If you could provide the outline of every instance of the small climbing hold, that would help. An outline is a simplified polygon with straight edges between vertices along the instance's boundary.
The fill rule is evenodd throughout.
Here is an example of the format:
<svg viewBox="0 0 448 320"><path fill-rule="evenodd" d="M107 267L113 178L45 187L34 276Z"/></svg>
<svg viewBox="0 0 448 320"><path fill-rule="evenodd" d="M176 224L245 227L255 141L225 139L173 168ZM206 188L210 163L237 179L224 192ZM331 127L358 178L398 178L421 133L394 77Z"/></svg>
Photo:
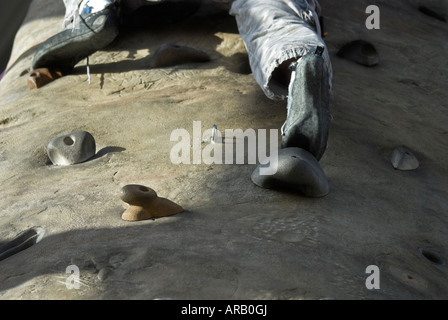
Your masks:
<svg viewBox="0 0 448 320"><path fill-rule="evenodd" d="M252 181L258 186L271 189L280 188L288 188L294 191L296 190L310 197L322 197L327 195L330 189L328 181L325 174L316 158L310 153L303 149L294 147L290 148L283 148L278 151L278 164L277 171L272 175L260 175L260 168L267 165L260 164L254 171L251 176Z"/></svg>
<svg viewBox="0 0 448 320"><path fill-rule="evenodd" d="M396 147L390 155L390 160L394 168L400 170L414 170L418 168L419 166L419 162L418 160L412 152L406 148L402 146Z"/></svg>
<svg viewBox="0 0 448 320"><path fill-rule="evenodd" d="M182 64L188 63L203 62L207 62L211 60L208 54L200 50L193 48L185 46L181 46L172 44L163 44L152 54L149 64L151 68L160 68L172 66Z"/></svg>
<svg viewBox="0 0 448 320"><path fill-rule="evenodd" d="M337 53L338 56L357 63L363 65L371 67L377 65L379 62L379 56L375 47L370 43L366 41L362 40L356 40L351 42L350 42L343 46Z"/></svg>
<svg viewBox="0 0 448 320"><path fill-rule="evenodd" d="M121 194L120 196L121 200L129 204L129 207L123 212L122 217L123 220L132 221L137 221L168 216L183 212L183 208L177 204L167 199L158 196L154 190L146 186L134 184L124 186L121 190Z"/></svg>
<svg viewBox="0 0 448 320"><path fill-rule="evenodd" d="M49 158L54 165L70 165L86 161L95 155L96 150L96 146L94 138L89 132L83 131L79 131L73 133L55 138L50 141L47 147L47 153Z"/></svg>
<svg viewBox="0 0 448 320"><path fill-rule="evenodd" d="M34 70L30 73L30 74L28 78L28 85L29 89L36 89L41 87L63 76L63 75L60 70L44 68L39 68Z"/></svg>

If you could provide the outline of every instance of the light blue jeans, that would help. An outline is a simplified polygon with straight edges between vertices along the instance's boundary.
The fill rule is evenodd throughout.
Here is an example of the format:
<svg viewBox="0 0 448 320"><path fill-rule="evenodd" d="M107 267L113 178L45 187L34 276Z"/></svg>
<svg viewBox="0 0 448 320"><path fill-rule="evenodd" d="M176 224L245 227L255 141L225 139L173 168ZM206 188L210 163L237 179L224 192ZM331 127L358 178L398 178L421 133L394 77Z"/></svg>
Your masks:
<svg viewBox="0 0 448 320"><path fill-rule="evenodd" d="M203 0L231 6L229 13L235 17L239 31L247 50L250 64L254 77L268 98L273 99L286 99L288 94L288 84L277 81L273 75L276 70L283 62L293 59L298 59L303 55L315 52L317 47L325 47L323 56L329 76L330 88L332 80L332 67L326 46L321 36L321 30L319 19L321 8L317 0ZM63 0L66 7L66 14L64 20L64 28L72 21L78 9L79 0ZM123 0L130 8L137 8L149 2L172 1L177 0Z"/></svg>
<svg viewBox="0 0 448 320"><path fill-rule="evenodd" d="M291 59L297 59L306 54L314 53L319 46L325 48L323 56L329 77L330 88L332 79L332 67L328 51L322 38L318 14L321 10L318 0L235 0L231 6L230 14L235 16L240 34L246 46L253 75L268 98L275 99L286 99L288 94L288 86L278 81L272 76L274 72L282 63Z"/></svg>

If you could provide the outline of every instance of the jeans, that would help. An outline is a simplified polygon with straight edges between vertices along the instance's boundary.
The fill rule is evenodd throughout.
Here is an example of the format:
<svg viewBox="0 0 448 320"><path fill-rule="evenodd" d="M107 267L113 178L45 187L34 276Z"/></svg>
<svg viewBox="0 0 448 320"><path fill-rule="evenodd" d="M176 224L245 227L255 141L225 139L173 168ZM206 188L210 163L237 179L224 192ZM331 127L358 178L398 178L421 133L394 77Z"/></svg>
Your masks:
<svg viewBox="0 0 448 320"><path fill-rule="evenodd" d="M292 59L297 59L305 54L314 53L319 45L325 48L323 56L329 75L329 82L331 87L332 75L332 67L328 51L322 38L318 14L320 7L318 0L235 0L231 6L230 14L235 16L240 34L245 44L249 56L249 60L254 77L268 98L275 99L286 99L288 94L288 85L277 80L273 75L275 70L285 61Z"/></svg>
<svg viewBox="0 0 448 320"><path fill-rule="evenodd" d="M208 0L204 0L231 6L229 13L235 17L239 32L247 49L250 65L255 79L267 97L274 100L287 98L289 84L278 80L274 75L276 71L283 62L293 59L297 59L304 55L315 52L317 47L325 47L323 56L329 76L328 80L331 87L333 73L328 51L321 35L321 29L318 15L321 10L318 0L233 0ZM65 27L69 24L78 9L79 0L63 0L66 7L66 14L64 20ZM189 1L187 0L121 0L127 8L135 9L151 2L153 4L164 1Z"/></svg>

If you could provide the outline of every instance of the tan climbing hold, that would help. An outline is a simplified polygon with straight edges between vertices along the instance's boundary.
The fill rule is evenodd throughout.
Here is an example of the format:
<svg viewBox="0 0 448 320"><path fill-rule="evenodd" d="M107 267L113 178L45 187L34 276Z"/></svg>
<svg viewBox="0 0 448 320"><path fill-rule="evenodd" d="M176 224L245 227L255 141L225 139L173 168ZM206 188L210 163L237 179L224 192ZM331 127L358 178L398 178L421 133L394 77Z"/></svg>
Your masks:
<svg viewBox="0 0 448 320"><path fill-rule="evenodd" d="M137 221L168 216L182 212L183 208L175 203L167 199L158 196L154 190L148 187L141 185L132 184L124 186L121 190L121 200L129 204L129 207L123 212L122 217L123 220L132 221Z"/></svg>
<svg viewBox="0 0 448 320"><path fill-rule="evenodd" d="M63 76L61 72L58 70L54 69L42 68L38 68L40 69L36 69L31 72L28 78L28 85L29 89L36 89L41 87Z"/></svg>

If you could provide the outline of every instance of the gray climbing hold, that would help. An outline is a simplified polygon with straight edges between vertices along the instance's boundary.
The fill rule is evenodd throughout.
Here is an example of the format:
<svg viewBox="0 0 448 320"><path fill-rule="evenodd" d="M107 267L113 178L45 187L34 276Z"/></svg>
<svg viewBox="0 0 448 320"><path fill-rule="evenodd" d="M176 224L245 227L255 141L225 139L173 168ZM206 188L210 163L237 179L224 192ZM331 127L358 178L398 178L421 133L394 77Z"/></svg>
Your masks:
<svg viewBox="0 0 448 320"><path fill-rule="evenodd" d="M419 166L419 162L418 160L412 152L406 148L402 146L400 146L393 150L393 151L390 155L390 160L394 168L400 170L414 170L418 168Z"/></svg>
<svg viewBox="0 0 448 320"><path fill-rule="evenodd" d="M185 46L181 46L172 44L163 44L153 53L149 64L151 68L160 68L172 66L181 64L199 62L207 62L211 60L208 54L200 50L193 48Z"/></svg>
<svg viewBox="0 0 448 320"><path fill-rule="evenodd" d="M79 131L73 133L55 138L50 141L47 147L47 153L49 158L54 165L70 165L86 161L95 155L96 150L96 146L94 138L89 132L83 131Z"/></svg>
<svg viewBox="0 0 448 320"><path fill-rule="evenodd" d="M377 65L379 62L379 56L377 52L375 47L370 43L366 41L362 40L357 40L350 42L343 46L337 53L338 56L357 63L363 65L371 67Z"/></svg>
<svg viewBox="0 0 448 320"><path fill-rule="evenodd" d="M40 227L35 227L22 232L22 233L18 234L15 238L0 246L0 261L5 259L26 249L40 242L43 237L45 233L44 229Z"/></svg>
<svg viewBox="0 0 448 320"><path fill-rule="evenodd" d="M314 197L322 197L327 195L330 189L328 181L325 174L316 158L310 153L303 149L293 147L278 150L278 164L277 171L271 175L260 175L260 168L269 166L261 164L253 171L251 177L252 181L258 186L271 189L280 188L288 188L294 191L296 190L307 196Z"/></svg>

